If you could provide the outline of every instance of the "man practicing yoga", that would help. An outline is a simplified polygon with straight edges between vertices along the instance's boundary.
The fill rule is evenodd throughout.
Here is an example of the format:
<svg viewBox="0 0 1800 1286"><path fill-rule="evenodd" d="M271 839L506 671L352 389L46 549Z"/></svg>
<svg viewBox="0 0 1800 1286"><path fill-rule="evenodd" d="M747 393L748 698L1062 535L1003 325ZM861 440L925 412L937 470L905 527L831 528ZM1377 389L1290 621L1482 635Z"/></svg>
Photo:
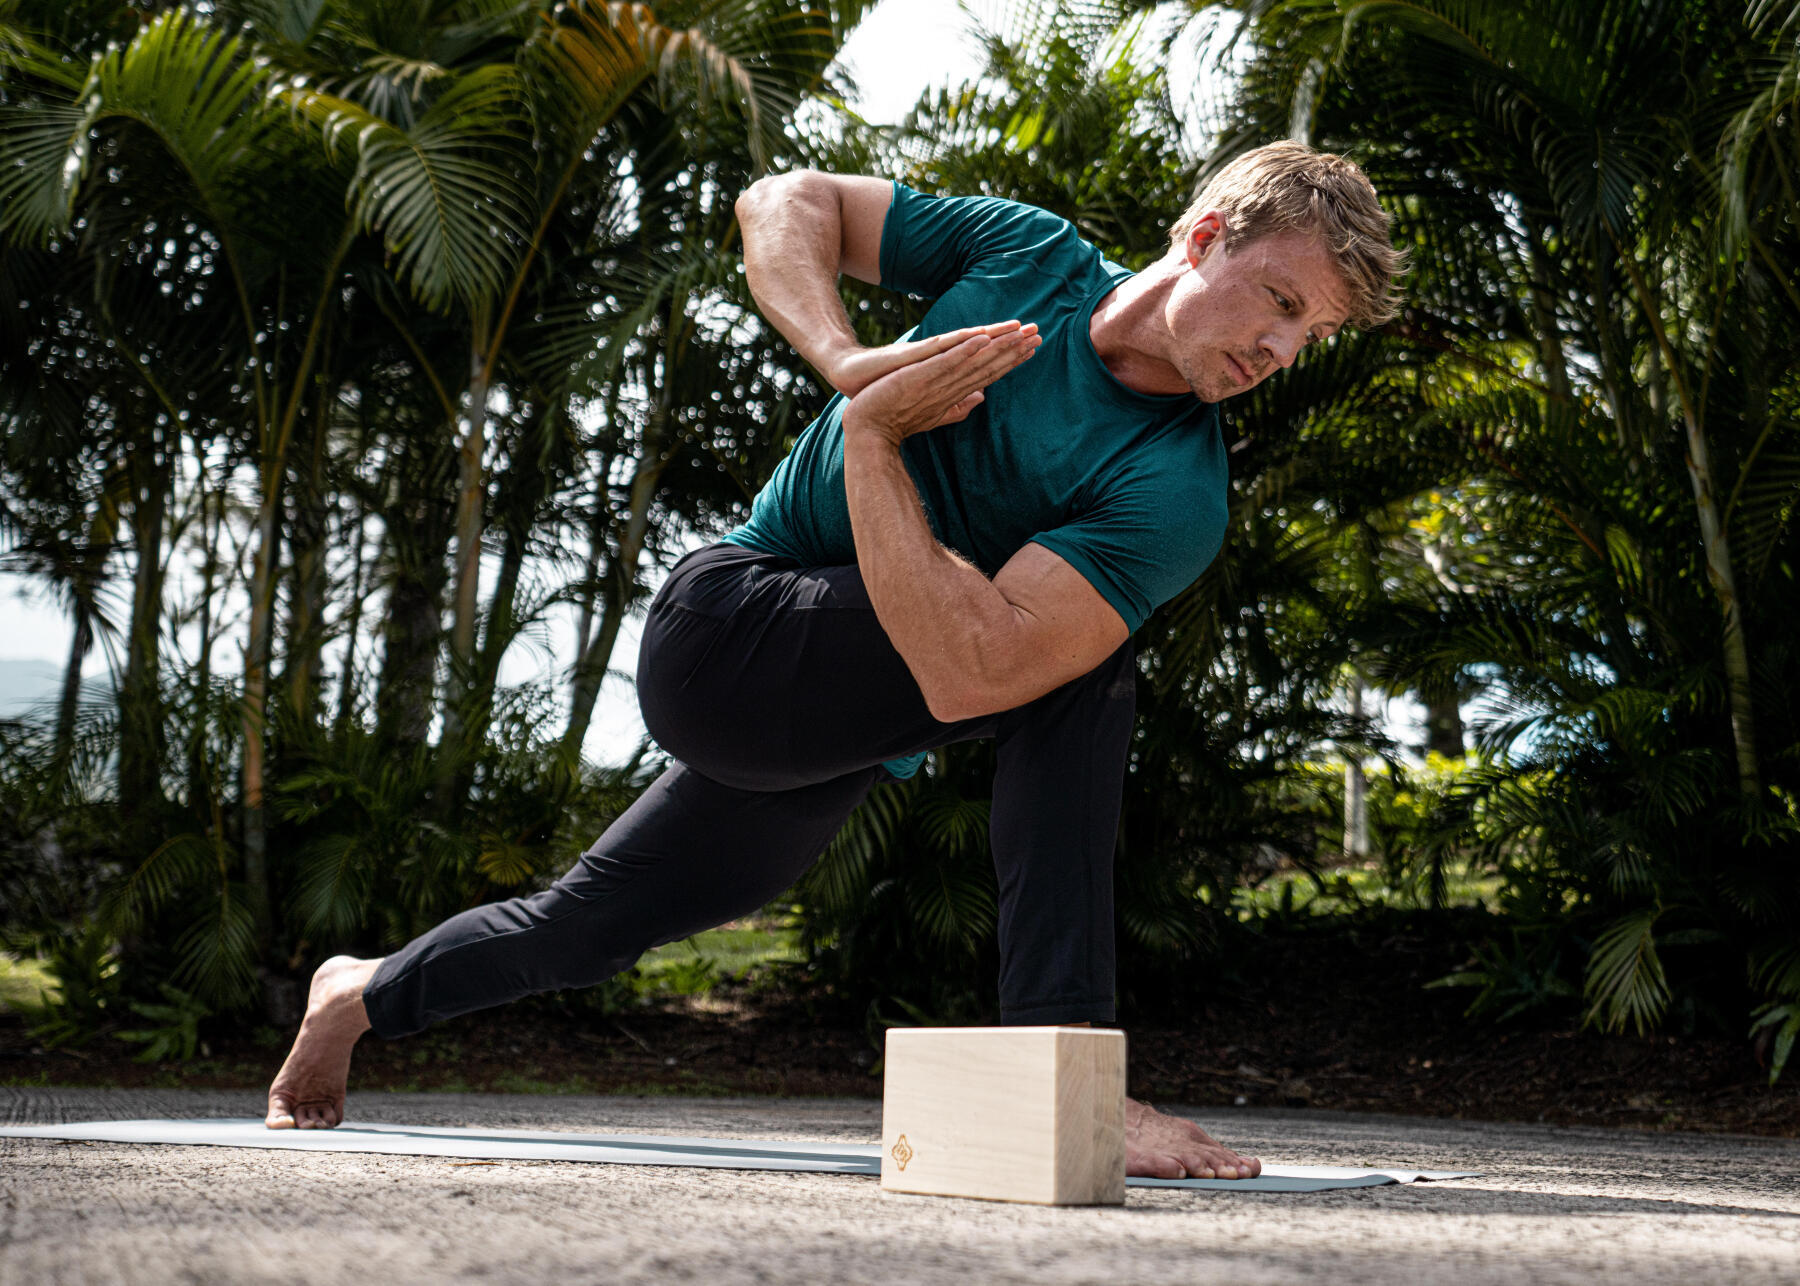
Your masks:
<svg viewBox="0 0 1800 1286"><path fill-rule="evenodd" d="M637 680L645 725L674 763L548 891L464 911L382 960L333 957L317 970L299 1037L269 1091L269 1127L330 1128L342 1121L351 1048L365 1029L389 1038L531 993L598 984L650 949L755 911L795 882L874 785L913 773L927 750L958 740L997 741L990 837L998 876L1001 1022L1079 1025L1115 1019L1112 865L1134 701L1133 630L1198 576L1219 550L1226 520L1226 462L1215 403L1248 389L1348 322L1367 326L1388 316L1399 258L1369 182L1351 163L1286 142L1247 153L1219 172L1172 230L1169 253L1137 275L1103 258L1067 221L1032 207L990 198L931 198L889 181L802 172L761 180L737 200L749 286L764 315L838 392L762 490L744 527L678 562L647 613ZM1127 1102L1128 1168L1132 1175L1238 1178L1261 1169L1187 1121ZM839 273L936 300L911 340L871 349L857 343L836 288Z"/></svg>

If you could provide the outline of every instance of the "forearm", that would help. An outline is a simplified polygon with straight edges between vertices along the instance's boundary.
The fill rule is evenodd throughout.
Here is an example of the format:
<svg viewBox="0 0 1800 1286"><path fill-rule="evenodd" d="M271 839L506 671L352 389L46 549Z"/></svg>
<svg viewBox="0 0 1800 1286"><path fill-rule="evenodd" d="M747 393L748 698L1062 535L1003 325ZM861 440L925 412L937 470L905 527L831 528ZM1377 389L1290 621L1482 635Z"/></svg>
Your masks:
<svg viewBox="0 0 1800 1286"><path fill-rule="evenodd" d="M981 571L936 542L897 444L872 433L845 433L845 481L858 565L878 619L920 687L933 716L946 723L978 716L1008 706L1005 678L991 672L994 660L1014 653L1008 636L1021 627L1017 610Z"/></svg>
<svg viewBox="0 0 1800 1286"><path fill-rule="evenodd" d="M743 239L746 280L760 312L814 368L830 381L837 361L860 347L836 287L844 245L843 218L837 192L827 183L813 181L817 176L800 173L764 179L746 191L735 204Z"/></svg>

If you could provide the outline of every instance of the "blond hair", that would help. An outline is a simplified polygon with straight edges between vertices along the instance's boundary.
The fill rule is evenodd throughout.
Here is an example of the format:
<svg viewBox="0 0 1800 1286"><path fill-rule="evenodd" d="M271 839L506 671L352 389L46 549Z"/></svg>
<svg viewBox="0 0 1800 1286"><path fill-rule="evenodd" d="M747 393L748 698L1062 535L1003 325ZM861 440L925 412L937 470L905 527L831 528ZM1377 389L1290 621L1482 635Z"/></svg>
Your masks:
<svg viewBox="0 0 1800 1286"><path fill-rule="evenodd" d="M1401 299L1392 282L1405 268L1406 255L1389 240L1390 216L1380 207L1370 181L1352 161L1289 140L1259 147L1235 158L1214 175L1170 231L1171 245L1182 246L1201 216L1212 209L1226 213L1227 223L1223 247L1227 254L1262 236L1289 231L1316 232L1336 259L1351 297L1351 322L1365 330L1394 318Z"/></svg>

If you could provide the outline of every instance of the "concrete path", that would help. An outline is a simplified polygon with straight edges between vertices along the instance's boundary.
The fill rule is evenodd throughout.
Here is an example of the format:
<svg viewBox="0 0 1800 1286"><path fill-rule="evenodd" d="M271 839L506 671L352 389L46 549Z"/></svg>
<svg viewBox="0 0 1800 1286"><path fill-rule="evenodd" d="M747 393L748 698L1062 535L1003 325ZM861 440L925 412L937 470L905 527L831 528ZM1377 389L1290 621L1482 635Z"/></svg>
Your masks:
<svg viewBox="0 0 1800 1286"><path fill-rule="evenodd" d="M871 1178L519 1161L480 1165L429 1158L0 1140L0 1283L221 1282L386 1283L446 1281L896 1283L1331 1283L1578 1284L1800 1283L1800 1142L1726 1136L1654 1134L1265 1110L1197 1113L1219 1137L1273 1161L1484 1170L1481 1180L1292 1196L1132 1189L1123 1209L1061 1209L882 1194ZM360 1094L349 1103L353 1119L407 1123L871 1142L879 1135L879 1104L867 1101ZM0 1088L0 1123L23 1124L76 1120L260 1114L258 1094Z"/></svg>

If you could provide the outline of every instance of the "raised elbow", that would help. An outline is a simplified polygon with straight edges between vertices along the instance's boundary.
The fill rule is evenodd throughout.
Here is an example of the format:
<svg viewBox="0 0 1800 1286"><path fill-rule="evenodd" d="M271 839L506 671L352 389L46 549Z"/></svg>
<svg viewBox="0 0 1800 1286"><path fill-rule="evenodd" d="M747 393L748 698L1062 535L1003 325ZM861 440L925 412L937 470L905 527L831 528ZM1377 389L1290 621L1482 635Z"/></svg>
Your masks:
<svg viewBox="0 0 1800 1286"><path fill-rule="evenodd" d="M804 193L823 177L814 171L799 170L780 174L773 174L762 177L740 192L734 203L734 210L741 224L748 217L754 217L756 211L779 201L785 197Z"/></svg>
<svg viewBox="0 0 1800 1286"><path fill-rule="evenodd" d="M757 207L769 195L767 185L772 182L773 175L758 180L742 190L734 202L734 213L741 224L747 222L752 218Z"/></svg>

